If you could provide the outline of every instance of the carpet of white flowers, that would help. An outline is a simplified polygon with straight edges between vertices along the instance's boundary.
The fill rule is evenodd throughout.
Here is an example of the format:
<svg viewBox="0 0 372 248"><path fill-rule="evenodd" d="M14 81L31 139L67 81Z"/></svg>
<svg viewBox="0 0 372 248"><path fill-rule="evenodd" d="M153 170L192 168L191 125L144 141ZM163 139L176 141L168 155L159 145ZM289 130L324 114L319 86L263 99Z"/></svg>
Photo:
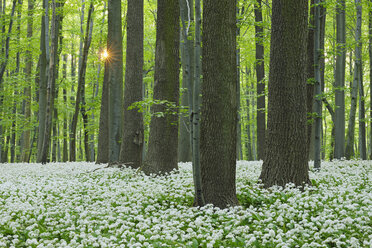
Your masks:
<svg viewBox="0 0 372 248"><path fill-rule="evenodd" d="M313 185L301 191L290 185L284 189L276 188L264 189L257 183L262 162L250 162L240 161L237 167L237 194L242 206L222 210L208 206L201 208L192 207L193 197L193 183L190 163L180 164L179 172L161 177L150 177L130 168L120 169L109 168L94 170L106 166L87 163L16 164L0 164L0 247L249 247L372 247L372 161L351 161L323 162L321 172L309 172Z"/></svg>

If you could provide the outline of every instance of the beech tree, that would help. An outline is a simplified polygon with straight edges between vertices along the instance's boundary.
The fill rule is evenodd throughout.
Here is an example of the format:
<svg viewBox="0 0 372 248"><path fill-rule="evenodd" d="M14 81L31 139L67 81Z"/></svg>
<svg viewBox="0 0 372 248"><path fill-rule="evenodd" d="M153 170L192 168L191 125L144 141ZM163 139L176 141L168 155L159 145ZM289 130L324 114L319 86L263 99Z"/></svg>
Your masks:
<svg viewBox="0 0 372 248"><path fill-rule="evenodd" d="M238 201L236 196L235 175L236 171L237 109L237 83L236 38L237 29L236 24L236 1L228 0L215 1L213 0L204 0L203 5L202 70L203 74L200 143L200 158L203 196L206 204L210 203L221 208L237 205Z"/></svg>
<svg viewBox="0 0 372 248"><path fill-rule="evenodd" d="M133 103L142 100L142 93L143 62L143 27L143 0L129 0L128 3L127 28L127 45L125 75L124 108L123 134L122 139L120 155L120 161L132 166L134 168L140 167L142 163L142 156L144 141L144 127L142 114L135 109L129 110L128 107Z"/></svg>
<svg viewBox="0 0 372 248"><path fill-rule="evenodd" d="M155 63L154 92L153 99L157 100L173 103L177 108L179 100L179 48L180 30L179 19L180 15L179 0L173 0L167 1L158 0L157 13ZM152 107L152 113L162 113L165 115L160 117L154 116L151 119L148 150L143 168L146 173L166 173L178 168L178 158L177 154L178 150L178 109L167 109L165 104L159 104L155 103Z"/></svg>
<svg viewBox="0 0 372 248"><path fill-rule="evenodd" d="M268 118L266 148L266 153L260 177L266 188L275 185L284 186L288 183L293 183L298 186L302 186L305 184L311 184L308 173L307 146L307 137L306 132L307 128L306 107L306 57L307 35L308 1L304 0L280 0L272 2L272 18L270 60L268 107Z"/></svg>

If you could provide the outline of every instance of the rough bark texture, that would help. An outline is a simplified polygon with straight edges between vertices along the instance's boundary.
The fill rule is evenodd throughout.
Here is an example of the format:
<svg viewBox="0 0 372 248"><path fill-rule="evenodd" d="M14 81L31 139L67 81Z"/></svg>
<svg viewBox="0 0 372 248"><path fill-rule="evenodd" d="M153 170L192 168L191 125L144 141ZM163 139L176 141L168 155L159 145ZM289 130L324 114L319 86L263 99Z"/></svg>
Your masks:
<svg viewBox="0 0 372 248"><path fill-rule="evenodd" d="M178 0L172 0L168 1L158 0L156 39L155 64L154 100L166 100L175 104L178 106L179 96L179 41L180 37L179 22L180 9ZM177 155L178 149L178 122L177 109L170 110L173 114L165 113L167 110L164 105L154 104L152 110L153 113L160 112L164 112L164 118L153 116L151 120L148 151L143 169L146 173L162 173L169 172L179 167L177 166L178 159Z"/></svg>
<svg viewBox="0 0 372 248"><path fill-rule="evenodd" d="M216 207L225 208L230 205L233 206L238 204L236 193L235 178L236 180L236 153L237 103L236 84L237 80L236 63L236 1L228 0L215 1L213 0L205 0L203 6L203 51L202 62L203 80L202 87L201 130L200 141L202 188L205 201L206 204L210 203L215 205Z"/></svg>
<svg viewBox="0 0 372 248"><path fill-rule="evenodd" d="M345 0L337 0L336 15L337 34L336 60L335 83L335 135L335 150L334 157L338 159L344 157L345 129L345 101L344 97L345 75L345 67L346 59L345 42L346 38L345 29Z"/></svg>
<svg viewBox="0 0 372 248"><path fill-rule="evenodd" d="M101 106L100 113L99 130L98 141L97 158L96 163L98 164L103 163L107 163L109 160L109 155L108 157L109 152L108 127L109 102L108 77L108 69L107 62L105 62L105 67L103 85L102 89Z"/></svg>
<svg viewBox="0 0 372 248"><path fill-rule="evenodd" d="M266 115L265 110L266 106L265 99L265 81L264 52L263 40L262 7L262 0L258 0L255 6L254 13L255 11L255 24L256 46L256 64L257 86L257 133L257 158L260 160L264 158L265 150L265 143L266 121Z"/></svg>
<svg viewBox="0 0 372 248"><path fill-rule="evenodd" d="M123 90L123 59L122 36L121 0L108 0L108 26L107 45L109 57L108 64L109 76L108 74L109 88L109 159L110 162L118 162L119 160L121 133Z"/></svg>
<svg viewBox="0 0 372 248"><path fill-rule="evenodd" d="M273 2L272 11L271 59L270 64L269 87L268 123L266 145L266 153L260 177L266 188L275 185L284 186L289 183L293 183L298 186L306 184L311 184L308 173L307 147L306 98L306 56L307 34L308 0L278 0Z"/></svg>
<svg viewBox="0 0 372 248"><path fill-rule="evenodd" d="M128 108L132 103L142 100L143 70L143 27L143 11L144 9L143 0L128 0L127 29L127 40L125 76L124 107L124 111L123 134L121 146L120 157L121 162L130 164L134 169L140 167L142 163L142 156L144 140L144 132L143 115L135 109L129 111Z"/></svg>

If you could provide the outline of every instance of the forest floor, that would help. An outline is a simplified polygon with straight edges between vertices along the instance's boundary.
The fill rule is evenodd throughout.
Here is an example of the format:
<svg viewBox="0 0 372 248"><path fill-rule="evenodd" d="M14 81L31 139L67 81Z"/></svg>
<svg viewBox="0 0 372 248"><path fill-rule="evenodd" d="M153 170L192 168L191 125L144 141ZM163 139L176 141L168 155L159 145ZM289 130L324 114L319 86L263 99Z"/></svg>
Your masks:
<svg viewBox="0 0 372 248"><path fill-rule="evenodd" d="M115 168L97 169L106 166L87 163L16 164L0 164L0 247L312 247L372 247L372 161L347 161L323 162L321 172L309 172L313 186L300 191L291 185L283 189L279 188L263 189L257 181L261 168L262 162L239 161L237 169L237 194L242 206L222 210L209 205L202 208L192 207L193 197L193 183L190 163L179 163L179 172L160 177L147 176L131 168L113 169Z"/></svg>

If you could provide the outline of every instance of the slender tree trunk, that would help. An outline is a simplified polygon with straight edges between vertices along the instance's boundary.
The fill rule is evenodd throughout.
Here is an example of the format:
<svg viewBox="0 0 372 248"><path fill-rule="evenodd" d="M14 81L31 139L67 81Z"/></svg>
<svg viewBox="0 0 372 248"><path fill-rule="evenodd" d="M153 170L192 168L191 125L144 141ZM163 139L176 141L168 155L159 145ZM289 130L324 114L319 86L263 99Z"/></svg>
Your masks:
<svg viewBox="0 0 372 248"><path fill-rule="evenodd" d="M26 79L28 83L24 90L25 100L25 113L26 129L23 134L24 144L22 152L21 159L24 162L28 162L30 154L31 146L30 141L31 143L31 128L30 124L31 120L31 104L32 100L31 93L31 89L32 67L33 62L32 59L32 53L31 49L27 47L25 58L26 56L25 69ZM30 48L31 40L33 33L33 20L34 0L28 0L28 11L27 16L28 14L27 23L27 37L29 40L28 44Z"/></svg>
<svg viewBox="0 0 372 248"><path fill-rule="evenodd" d="M266 115L265 110L266 106L265 99L265 77L264 54L264 48L263 44L264 40L262 10L262 0L258 0L254 6L255 20L256 25L255 26L256 48L256 64L257 86L257 133L257 156L258 160L264 159L265 149Z"/></svg>
<svg viewBox="0 0 372 248"><path fill-rule="evenodd" d="M202 115L200 142L200 155L202 182L202 187L205 203L210 203L217 207L222 208L237 205L236 189L235 182L236 169L237 109L238 105L237 98L236 35L236 1L226 0L217 1L209 0L203 0L203 45L202 68L203 73L202 96L202 107L201 111Z"/></svg>
<svg viewBox="0 0 372 248"><path fill-rule="evenodd" d="M193 170L194 190L195 194L194 201L194 206L200 206L205 204L204 194L202 186L201 162L200 139L200 106L201 76L202 72L201 65L201 5L200 0L195 0L195 16L196 20L195 25L195 39L194 62L195 66L193 87L192 100L192 104L193 104L191 117L192 149L192 162Z"/></svg>
<svg viewBox="0 0 372 248"><path fill-rule="evenodd" d="M92 19L93 5L91 2L89 9L86 30L86 35L84 41L84 45L81 63L79 71L78 80L78 86L76 96L75 108L74 113L71 124L70 143L70 161L76 161L76 131L78 119L79 111L81 111L83 116L84 134L85 145L85 149L88 154L86 154L86 158L88 161L90 157L89 154L89 148L87 140L87 117L85 112L83 98L84 98L85 78L86 69L88 53L91 41L92 35L92 30L93 26Z"/></svg>
<svg viewBox="0 0 372 248"><path fill-rule="evenodd" d="M322 114L322 98L320 66L320 39L321 25L320 0L315 0L314 15L314 22L315 26L314 37L314 66L315 88L315 111L316 115L315 120L315 128L314 153L315 151L314 158L314 169L320 169L321 163L321 136Z"/></svg>
<svg viewBox="0 0 372 248"><path fill-rule="evenodd" d="M194 68L194 47L193 45L194 39L191 28L194 21L194 13L193 9L194 5L194 0L180 0L180 13L182 24L182 32L181 55L182 75L183 77L182 82L182 86L184 90L182 92L181 105L189 108L189 117L184 116L180 116L179 134L178 155L179 161L184 162L192 160L192 125L190 125L192 116L193 106L192 100L193 96L192 92L193 90Z"/></svg>
<svg viewBox="0 0 372 248"><path fill-rule="evenodd" d="M337 34L336 57L335 86L335 106L336 104L335 113L335 152L334 156L338 159L344 157L345 130L345 101L344 97L345 75L345 70L346 52L345 45L346 41L345 22L345 0L337 0L336 15Z"/></svg>
<svg viewBox="0 0 372 248"><path fill-rule="evenodd" d="M46 69L48 65L47 60L47 47L49 43L45 43L47 38L46 35L49 31L49 21L48 15L44 14L41 20L41 28L40 47L41 55L40 53L39 87L38 92L39 90L39 108L38 117L39 121L37 151L37 162L41 162L42 153L44 140L46 114L47 98L47 84L48 80L46 72ZM48 13L49 5L47 0L43 0L43 7L45 12Z"/></svg>
<svg viewBox="0 0 372 248"><path fill-rule="evenodd" d="M369 44L368 48L369 52L369 64L370 86L372 85L372 0L370 0L369 3ZM372 87L370 87L370 116L371 121L370 123L370 127L372 127ZM370 159L372 159L372 128L370 128Z"/></svg>
<svg viewBox="0 0 372 248"><path fill-rule="evenodd" d="M246 112L247 116L246 129L247 134L246 151L246 159L249 161L255 160L253 159L252 148L251 129L251 124L250 107L251 109L250 97L249 82L248 77L249 73L247 67L246 68L247 83L246 90L246 100L247 108Z"/></svg>
<svg viewBox="0 0 372 248"><path fill-rule="evenodd" d="M63 144L62 161L67 163L68 159L68 116L67 112L64 112L63 129ZM64 54L63 56L63 60L62 75L64 82L67 78L67 54ZM67 97L67 92L66 88L63 88L63 101L65 106L69 105L68 104Z"/></svg>
<svg viewBox="0 0 372 248"><path fill-rule="evenodd" d="M134 168L139 168L142 163L142 157L144 138L144 133L143 114L137 111L137 109L129 110L129 107L132 103L143 100L142 91L143 93L143 63L144 65L143 52L144 25L143 21L144 15L144 5L143 0L128 0L127 23L127 42L125 82L124 101L124 111L123 134L121 146L120 161L124 163L129 163Z"/></svg>
<svg viewBox="0 0 372 248"><path fill-rule="evenodd" d="M361 53L361 15L362 9L361 5L360 0L355 0L356 6L357 15L357 19L355 33L355 39L356 41L355 54L354 77L351 92L351 105L349 119L347 136L347 140L345 154L346 158L349 159L355 154L354 149L355 125L355 120L357 103L358 99L358 88L361 84L362 71L361 58L362 60Z"/></svg>
<svg viewBox="0 0 372 248"><path fill-rule="evenodd" d="M99 129L98 141L97 158L96 163L98 164L103 163L107 163L109 160L109 155L108 157L109 152L108 127L109 102L108 75L108 63L109 62L105 61L104 75L102 91L101 104L100 114Z"/></svg>
<svg viewBox="0 0 372 248"><path fill-rule="evenodd" d="M284 186L288 183L293 183L298 186L302 186L305 184L311 184L309 177L308 170L307 137L306 132L307 128L306 107L306 56L307 34L308 1L304 0L279 0L273 2L272 9L273 11L272 15L271 52L269 84L268 126L266 144L266 154L263 165L260 178L266 187L270 187L274 185Z"/></svg>
<svg viewBox="0 0 372 248"><path fill-rule="evenodd" d="M42 148L41 161L43 163L47 163L49 159L48 159L50 147L51 137L51 132L53 117L54 104L56 83L57 67L57 60L59 39L59 35L60 15L61 15L60 8L61 4L53 0L52 4L53 12L52 18L51 39L51 43L49 65L48 87L47 90L47 103L45 123L45 128L43 144Z"/></svg>
<svg viewBox="0 0 372 248"><path fill-rule="evenodd" d="M109 99L109 162L118 162L119 160L120 147L122 122L123 74L123 64L122 31L121 0L108 0L108 28L107 45L109 57L108 63Z"/></svg>

